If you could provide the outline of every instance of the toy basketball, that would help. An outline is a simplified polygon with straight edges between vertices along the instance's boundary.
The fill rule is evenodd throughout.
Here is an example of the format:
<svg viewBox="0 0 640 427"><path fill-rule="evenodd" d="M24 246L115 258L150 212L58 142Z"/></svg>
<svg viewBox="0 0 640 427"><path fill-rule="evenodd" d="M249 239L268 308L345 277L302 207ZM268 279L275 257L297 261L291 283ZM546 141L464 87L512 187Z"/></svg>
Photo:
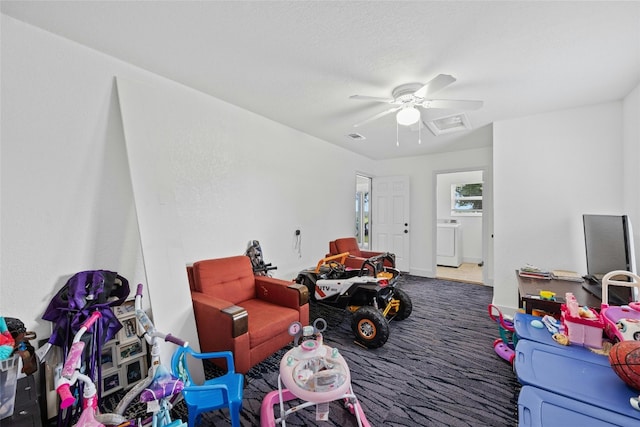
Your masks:
<svg viewBox="0 0 640 427"><path fill-rule="evenodd" d="M613 345L609 354L609 361L615 373L628 385L636 390L640 390L640 341L622 341Z"/></svg>

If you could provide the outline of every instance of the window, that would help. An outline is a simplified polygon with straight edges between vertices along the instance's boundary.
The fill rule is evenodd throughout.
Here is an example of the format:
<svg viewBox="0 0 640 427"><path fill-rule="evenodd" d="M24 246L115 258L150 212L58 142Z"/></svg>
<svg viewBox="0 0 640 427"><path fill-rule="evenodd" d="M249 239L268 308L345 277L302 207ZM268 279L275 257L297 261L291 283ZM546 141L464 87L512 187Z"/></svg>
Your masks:
<svg viewBox="0 0 640 427"><path fill-rule="evenodd" d="M462 184L453 184L451 187L451 216L482 216L483 183L464 183Z"/></svg>

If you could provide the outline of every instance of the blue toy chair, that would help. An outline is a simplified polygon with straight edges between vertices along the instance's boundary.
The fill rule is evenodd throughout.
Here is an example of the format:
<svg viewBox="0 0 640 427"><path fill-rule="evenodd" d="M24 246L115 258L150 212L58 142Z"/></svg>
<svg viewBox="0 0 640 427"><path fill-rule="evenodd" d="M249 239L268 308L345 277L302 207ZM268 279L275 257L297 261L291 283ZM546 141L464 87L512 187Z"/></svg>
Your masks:
<svg viewBox="0 0 640 427"><path fill-rule="evenodd" d="M236 373L232 353L228 351L205 353L197 353L189 346L178 348L172 358L172 370L174 375L182 380L184 384L182 394L188 410L188 427L196 427L201 420L202 413L224 408L229 408L232 427L240 427L240 412L242 408L244 378L242 374ZM228 372L222 376L206 380L202 385L195 384L189 371L187 362L188 356L198 359L226 358Z"/></svg>

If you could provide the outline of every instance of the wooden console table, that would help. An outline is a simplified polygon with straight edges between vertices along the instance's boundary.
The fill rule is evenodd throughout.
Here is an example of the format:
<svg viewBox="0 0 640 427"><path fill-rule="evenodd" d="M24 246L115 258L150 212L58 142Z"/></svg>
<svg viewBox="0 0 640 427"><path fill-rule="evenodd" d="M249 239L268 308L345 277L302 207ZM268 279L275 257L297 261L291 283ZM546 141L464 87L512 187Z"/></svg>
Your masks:
<svg viewBox="0 0 640 427"><path fill-rule="evenodd" d="M560 314L560 306L564 301L564 297L567 292L572 292L580 305L592 307L599 309L601 304L601 300L582 288L583 282L574 281L551 279L552 280L521 277L516 269L516 276L518 280L518 288L520 305L525 308L527 314L531 314L533 309L538 309L553 314ZM556 301L543 300L539 298L539 293L544 290L556 293Z"/></svg>

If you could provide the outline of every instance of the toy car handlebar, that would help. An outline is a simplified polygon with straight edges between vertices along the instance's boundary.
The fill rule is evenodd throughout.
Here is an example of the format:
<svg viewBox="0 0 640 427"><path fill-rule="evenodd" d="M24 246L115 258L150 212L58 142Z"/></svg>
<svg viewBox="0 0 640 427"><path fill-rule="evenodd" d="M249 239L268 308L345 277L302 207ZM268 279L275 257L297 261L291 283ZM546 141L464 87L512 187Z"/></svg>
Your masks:
<svg viewBox="0 0 640 427"><path fill-rule="evenodd" d="M141 283L140 282L137 286L136 294L136 298L138 296L142 296L143 292L143 284Z"/></svg>

